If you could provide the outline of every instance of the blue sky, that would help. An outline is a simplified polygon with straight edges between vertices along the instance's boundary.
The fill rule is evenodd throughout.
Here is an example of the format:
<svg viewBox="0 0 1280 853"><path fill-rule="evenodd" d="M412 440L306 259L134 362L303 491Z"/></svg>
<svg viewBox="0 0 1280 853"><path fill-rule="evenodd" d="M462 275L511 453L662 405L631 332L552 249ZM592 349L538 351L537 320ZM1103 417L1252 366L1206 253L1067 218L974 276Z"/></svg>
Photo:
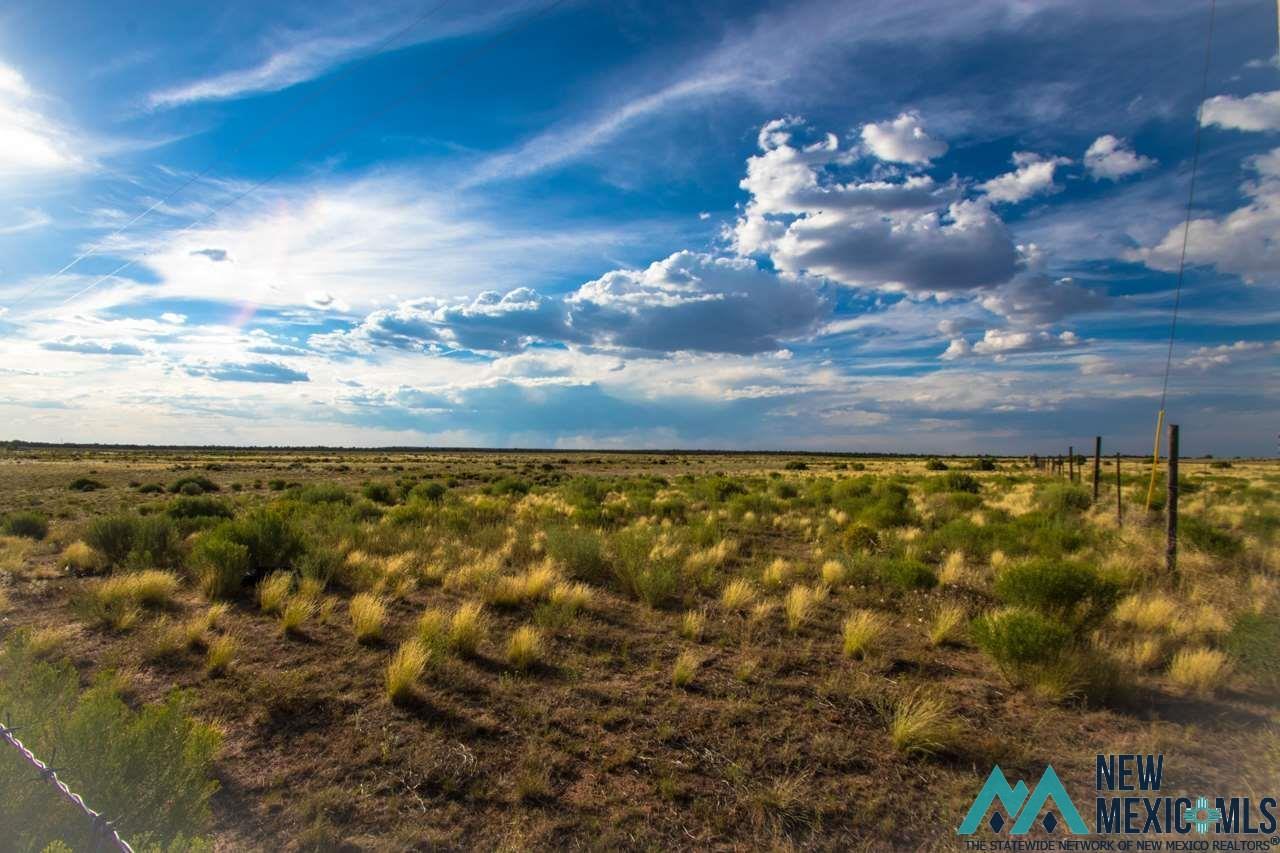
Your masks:
<svg viewBox="0 0 1280 853"><path fill-rule="evenodd" d="M1207 2L1135 2L462 3L231 3L17 2L0 14L0 437L41 440L243 444L439 445L1051 452L1104 433L1111 448L1146 449L1160 396L1201 81ZM1189 453L1274 454L1280 417L1280 72L1274 3L1219 2L1202 133L1200 173L1167 407Z"/></svg>

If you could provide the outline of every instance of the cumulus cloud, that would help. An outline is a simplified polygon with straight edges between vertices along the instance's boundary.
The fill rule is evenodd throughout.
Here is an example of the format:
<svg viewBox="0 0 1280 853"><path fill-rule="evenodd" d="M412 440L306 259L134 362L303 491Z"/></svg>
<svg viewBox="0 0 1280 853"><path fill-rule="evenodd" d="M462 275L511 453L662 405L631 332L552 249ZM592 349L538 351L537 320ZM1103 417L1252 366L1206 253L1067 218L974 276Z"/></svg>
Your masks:
<svg viewBox="0 0 1280 853"><path fill-rule="evenodd" d="M1110 134L1097 137L1090 145L1084 154L1084 166L1094 180L1110 180L1115 181L1153 167L1157 161L1152 158L1136 154L1128 145L1126 141Z"/></svg>
<svg viewBox="0 0 1280 853"><path fill-rule="evenodd" d="M1219 126L1228 129L1256 132L1280 129L1280 89L1275 91L1255 93L1242 98L1224 95L1211 98L1205 101L1202 107L1202 124Z"/></svg>
<svg viewBox="0 0 1280 853"><path fill-rule="evenodd" d="M781 340L809 333L831 308L810 281L761 270L753 260L680 251L642 270L622 269L611 271L562 298L543 295L524 287L506 293L486 292L469 301L418 300L372 313L352 330L311 338L317 348L368 349L381 346L415 350L452 348L500 353L519 351L538 341L655 352L695 351L733 353L753 353L778 350Z"/></svg>
<svg viewBox="0 0 1280 853"><path fill-rule="evenodd" d="M1199 347L1189 356L1183 360L1183 365L1202 371L1231 364L1234 359L1250 354L1266 350L1266 344L1259 342L1251 342L1241 340L1231 344Z"/></svg>
<svg viewBox="0 0 1280 853"><path fill-rule="evenodd" d="M190 375L212 379L218 381L283 384L309 381L309 376L305 371L296 370L278 362L259 361L257 362L195 362L182 365L182 369Z"/></svg>
<svg viewBox="0 0 1280 853"><path fill-rule="evenodd" d="M914 112L904 112L891 121L864 124L861 130L862 141L877 158L889 162L920 165L926 164L946 153L948 147L946 143L929 136L919 115Z"/></svg>
<svg viewBox="0 0 1280 853"><path fill-rule="evenodd" d="M987 329L982 338L971 344L962 338L953 339L940 357L944 360L954 360L968 356L991 356L997 361L1003 361L1007 355L1040 352L1074 347L1083 343L1074 332L1066 331L1055 334L1049 331Z"/></svg>
<svg viewBox="0 0 1280 853"><path fill-rule="evenodd" d="M1248 203L1219 217L1204 217L1191 220L1186 258L1188 264L1212 266L1222 273L1238 275L1248 283L1267 282L1276 285L1280 262L1280 245L1275 237L1280 231L1280 147L1248 159L1245 165L1258 176L1241 184L1241 192L1249 199ZM1127 259L1140 261L1152 268L1164 271L1177 271L1183 239L1183 225L1178 225L1170 229L1161 241L1154 246L1128 252Z"/></svg>
<svg viewBox="0 0 1280 853"><path fill-rule="evenodd" d="M73 352L86 354L136 356L143 354L143 350L135 343L119 341L89 339L73 335L69 335L59 339L41 342L41 347L47 350L56 351Z"/></svg>
<svg viewBox="0 0 1280 853"><path fill-rule="evenodd" d="M728 236L739 254L766 254L781 272L822 275L851 286L901 291L920 296L991 286L1008 280L1017 269L1017 254L1007 227L985 202L960 198L960 188L954 183L939 185L929 176L910 176L896 180L840 182L831 176L832 169L850 162L850 152L839 151L837 138L830 134L807 146L792 144L801 122L793 118L766 123L758 139L762 153L748 159L747 175L740 185L752 195L743 213Z"/></svg>
<svg viewBox="0 0 1280 853"><path fill-rule="evenodd" d="M1070 160L1064 157L1047 157L1029 152L1017 152L1011 157L1016 169L979 184L978 188L991 200L996 202L1017 203L1039 194L1058 193L1062 188L1054 183L1054 174L1057 167L1069 164Z"/></svg>

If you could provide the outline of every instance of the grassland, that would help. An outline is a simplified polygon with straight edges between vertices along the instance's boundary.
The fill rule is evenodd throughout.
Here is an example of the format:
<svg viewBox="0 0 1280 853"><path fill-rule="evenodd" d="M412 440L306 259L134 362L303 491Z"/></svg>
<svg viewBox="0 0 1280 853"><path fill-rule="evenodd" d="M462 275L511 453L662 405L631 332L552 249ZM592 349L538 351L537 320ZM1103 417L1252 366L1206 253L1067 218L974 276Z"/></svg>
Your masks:
<svg viewBox="0 0 1280 853"><path fill-rule="evenodd" d="M1069 788L1092 789L1095 752L1163 752L1181 790L1273 791L1280 786L1280 465L1184 460L1180 571L1164 572L1162 514L1143 512L1140 465L1127 463L1124 527L1117 527L1112 468L1096 507L1087 488L1031 470L1022 461L695 454L74 451L15 448L0 455L0 705L40 751L51 751L86 800L128 815L120 827L158 849L693 848L956 849L954 827L993 764L1030 779L1051 762ZM80 844L76 820L0 753L0 823L19 827L15 847L38 850L55 837Z"/></svg>

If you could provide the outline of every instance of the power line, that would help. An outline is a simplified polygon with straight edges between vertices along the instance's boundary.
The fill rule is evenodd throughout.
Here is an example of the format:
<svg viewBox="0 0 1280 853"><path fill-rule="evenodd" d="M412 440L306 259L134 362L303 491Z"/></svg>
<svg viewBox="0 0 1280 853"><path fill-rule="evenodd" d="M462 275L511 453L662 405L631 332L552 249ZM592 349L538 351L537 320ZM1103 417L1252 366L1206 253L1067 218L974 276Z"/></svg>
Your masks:
<svg viewBox="0 0 1280 853"><path fill-rule="evenodd" d="M19 304L40 288L56 280L83 260L95 255L117 237L148 216L158 208L170 201L191 185L200 181L212 171L215 166L260 140L269 132L317 100L333 82L342 75L342 71L330 76L307 96L260 127L257 132L243 140L229 151L213 160L202 170L192 176L111 233L94 244L42 281L35 283L14 301L13 305ZM368 49L369 55L378 55L446 6L452 0L442 0L422 13L405 26Z"/></svg>
<svg viewBox="0 0 1280 853"><path fill-rule="evenodd" d="M1193 156L1176 288L1162 388L1160 409L1163 413L1165 408L1177 322L1179 312L1181 291L1183 285L1190 226L1192 217L1201 146L1203 106L1207 96L1216 6L1216 0L1210 0L1210 8L1205 49L1205 57L1202 78L1201 96L1196 111L1196 126L1194 136Z"/></svg>

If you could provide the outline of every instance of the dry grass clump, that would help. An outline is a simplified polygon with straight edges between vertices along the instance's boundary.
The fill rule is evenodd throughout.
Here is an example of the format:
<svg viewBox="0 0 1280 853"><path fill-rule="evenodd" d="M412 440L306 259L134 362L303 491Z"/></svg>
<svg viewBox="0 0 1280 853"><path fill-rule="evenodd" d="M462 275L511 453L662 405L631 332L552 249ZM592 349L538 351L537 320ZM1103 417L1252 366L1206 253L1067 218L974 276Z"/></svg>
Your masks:
<svg viewBox="0 0 1280 853"><path fill-rule="evenodd" d="M179 588L178 578L173 574L157 570L148 570L114 576L101 581L88 591L84 604L86 614L91 620L120 631L127 630L133 626L141 615L142 606L157 607L169 604Z"/></svg>
<svg viewBox="0 0 1280 853"><path fill-rule="evenodd" d="M675 687L683 688L691 684L701 663L699 656L693 650L685 650L678 655L674 663L672 673L672 682Z"/></svg>
<svg viewBox="0 0 1280 853"><path fill-rule="evenodd" d="M547 597L554 586L561 581L561 577L553 562L547 559L542 563L516 575L502 576L485 592L488 602L501 607L514 607L541 600Z"/></svg>
<svg viewBox="0 0 1280 853"><path fill-rule="evenodd" d="M20 572L23 567L28 556L34 548L35 541L26 537L12 536L0 536L0 571L7 572Z"/></svg>
<svg viewBox="0 0 1280 853"><path fill-rule="evenodd" d="M845 657L858 658L865 658L875 650L888 627L888 621L881 615L869 610L859 609L850 614L845 620L842 627L842 650Z"/></svg>
<svg viewBox="0 0 1280 853"><path fill-rule="evenodd" d="M693 552L686 558L685 567L688 573L695 575L709 570L722 568L737 552L738 544L736 540L730 538L726 538L707 548Z"/></svg>
<svg viewBox="0 0 1280 853"><path fill-rule="evenodd" d="M705 632L706 620L706 612L699 610L691 610L684 613L681 620L679 632L681 637L692 642L700 642Z"/></svg>
<svg viewBox="0 0 1280 853"><path fill-rule="evenodd" d="M757 595L754 585L747 578L735 578L725 585L721 593L720 600L722 607L726 610L734 612L743 612L752 606L756 599Z"/></svg>
<svg viewBox="0 0 1280 853"><path fill-rule="evenodd" d="M1156 638L1149 637L1137 640L1122 647L1117 652L1117 658L1132 669L1140 671L1147 671L1157 668L1163 663L1165 656L1165 644Z"/></svg>
<svg viewBox="0 0 1280 853"><path fill-rule="evenodd" d="M296 594L289 598L280 611L280 622L283 633L287 636L295 636L301 633L302 627L306 621L312 617L316 610L316 603L313 597L300 594Z"/></svg>
<svg viewBox="0 0 1280 853"><path fill-rule="evenodd" d="M787 630L792 633L799 631L810 619L815 603L819 598L819 594L809 587L798 585L790 589L784 599L784 608Z"/></svg>
<svg viewBox="0 0 1280 853"><path fill-rule="evenodd" d="M795 570L793 564L780 557L774 559L763 571L761 577L762 585L770 589L780 589L790 580Z"/></svg>
<svg viewBox="0 0 1280 853"><path fill-rule="evenodd" d="M67 545L60 554L59 563L66 568L75 572L84 573L97 573L105 569L107 564L103 555L84 542L79 540Z"/></svg>
<svg viewBox="0 0 1280 853"><path fill-rule="evenodd" d="M529 625L522 625L513 632L507 644L506 655L508 663L514 668L520 671L525 671L537 664L543 659L545 652L542 634L536 627Z"/></svg>
<svg viewBox="0 0 1280 853"><path fill-rule="evenodd" d="M889 737L895 748L905 754L933 754L944 751L950 747L956 736L956 725L952 719L950 703L945 698L920 691L898 700L893 706L889 720Z"/></svg>
<svg viewBox="0 0 1280 853"><path fill-rule="evenodd" d="M238 648L236 639L229 634L219 636L209 642L206 654L206 672L211 676L220 676L229 671Z"/></svg>
<svg viewBox="0 0 1280 853"><path fill-rule="evenodd" d="M26 643L28 651L37 658L48 658L59 652L76 630L70 625L42 627L30 633Z"/></svg>
<svg viewBox="0 0 1280 853"><path fill-rule="evenodd" d="M382 638L386 612L385 602L381 598L369 593L359 593L352 598L349 604L349 613L355 638L359 643L366 644L377 642Z"/></svg>
<svg viewBox="0 0 1280 853"><path fill-rule="evenodd" d="M386 690L389 700L394 704L403 704L414 695L416 687L426 668L430 655L429 651L418 640L414 639L402 643L388 664L385 675Z"/></svg>
<svg viewBox="0 0 1280 853"><path fill-rule="evenodd" d="M970 581L970 575L965 554L960 550L948 552L940 567L938 577L940 584L947 586L956 586L967 585Z"/></svg>
<svg viewBox="0 0 1280 853"><path fill-rule="evenodd" d="M184 644L189 648L196 648L206 644L206 634L223 623L229 610L229 606L225 603L218 603L210 606L200 613L193 615L184 622L182 628Z"/></svg>
<svg viewBox="0 0 1280 853"><path fill-rule="evenodd" d="M262 580L259 584L257 590L257 596L260 608L263 613L274 615L281 613L292 589L293 577L291 573L278 570Z"/></svg>
<svg viewBox="0 0 1280 853"><path fill-rule="evenodd" d="M1113 618L1119 623L1129 625L1145 633L1171 632L1175 630L1179 614L1178 602L1161 592L1141 592L1129 595L1118 603L1113 613Z"/></svg>
<svg viewBox="0 0 1280 853"><path fill-rule="evenodd" d="M592 589L586 583L558 581L551 588L547 596L548 602L555 607L572 615L590 606L594 596Z"/></svg>
<svg viewBox="0 0 1280 853"><path fill-rule="evenodd" d="M1173 683L1186 690L1201 696L1209 696L1221 689L1230 673L1230 663L1226 654L1218 650L1206 648L1180 650L1173 658L1168 671L1169 678Z"/></svg>
<svg viewBox="0 0 1280 853"><path fill-rule="evenodd" d="M823 583L829 587L835 588L843 584L847 576L846 566L838 560L831 559L824 562L820 569L820 573Z"/></svg>
<svg viewBox="0 0 1280 853"><path fill-rule="evenodd" d="M450 647L449 634L450 615L443 609L438 607L426 609L419 617L416 626L416 632L417 638L424 648L434 653L446 650Z"/></svg>
<svg viewBox="0 0 1280 853"><path fill-rule="evenodd" d="M450 619L449 632L449 644L460 655L474 656L487 631L487 626L482 605L475 602L467 602L458 607Z"/></svg>
<svg viewBox="0 0 1280 853"><path fill-rule="evenodd" d="M955 603L948 603L940 606L935 613L928 630L928 638L931 645L935 647L958 642L967 619L967 615L963 606Z"/></svg>

